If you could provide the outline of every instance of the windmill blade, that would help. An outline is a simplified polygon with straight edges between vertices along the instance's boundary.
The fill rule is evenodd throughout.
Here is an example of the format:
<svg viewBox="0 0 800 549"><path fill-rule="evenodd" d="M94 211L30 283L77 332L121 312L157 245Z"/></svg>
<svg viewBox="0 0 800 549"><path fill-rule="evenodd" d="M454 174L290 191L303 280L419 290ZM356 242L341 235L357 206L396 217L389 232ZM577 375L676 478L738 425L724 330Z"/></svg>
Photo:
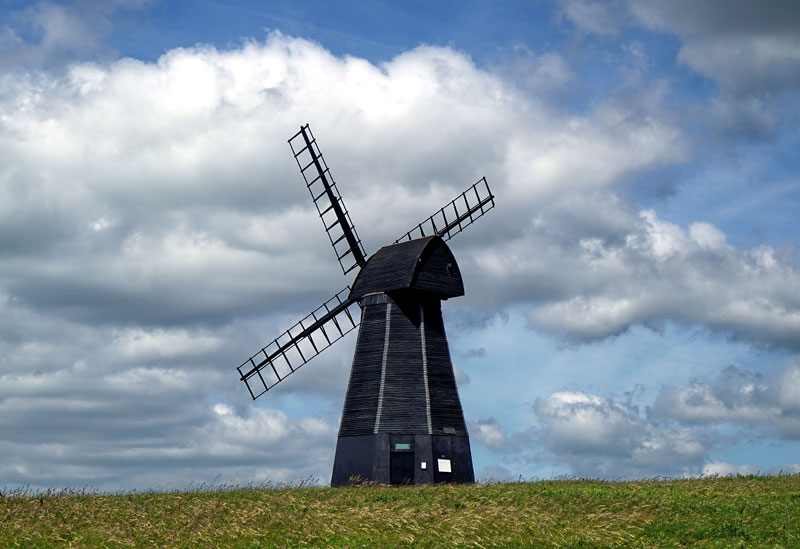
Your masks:
<svg viewBox="0 0 800 549"><path fill-rule="evenodd" d="M470 187L445 206L394 242L397 243L427 236L437 235L447 241L495 206L494 197L489 187L485 177Z"/></svg>
<svg viewBox="0 0 800 549"><path fill-rule="evenodd" d="M319 214L344 273L345 274L365 263L366 254L333 179L308 125L301 126L300 131L288 140L296 161Z"/></svg>
<svg viewBox="0 0 800 549"><path fill-rule="evenodd" d="M360 324L360 311L356 301L348 298L350 290L348 286L258 352L238 367L240 378L246 385L253 399L263 394L335 342L354 329Z"/></svg>

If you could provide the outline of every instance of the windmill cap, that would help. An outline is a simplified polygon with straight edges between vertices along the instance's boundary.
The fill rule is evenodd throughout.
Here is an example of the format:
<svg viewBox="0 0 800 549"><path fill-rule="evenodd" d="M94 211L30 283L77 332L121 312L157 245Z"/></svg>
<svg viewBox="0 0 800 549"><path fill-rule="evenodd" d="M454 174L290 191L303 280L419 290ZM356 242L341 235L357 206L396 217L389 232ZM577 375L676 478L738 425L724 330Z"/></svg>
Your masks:
<svg viewBox="0 0 800 549"><path fill-rule="evenodd" d="M349 298L359 299L370 293L408 290L433 294L443 299L465 295L461 273L451 251L440 236L430 236L383 247L369 258L354 281Z"/></svg>

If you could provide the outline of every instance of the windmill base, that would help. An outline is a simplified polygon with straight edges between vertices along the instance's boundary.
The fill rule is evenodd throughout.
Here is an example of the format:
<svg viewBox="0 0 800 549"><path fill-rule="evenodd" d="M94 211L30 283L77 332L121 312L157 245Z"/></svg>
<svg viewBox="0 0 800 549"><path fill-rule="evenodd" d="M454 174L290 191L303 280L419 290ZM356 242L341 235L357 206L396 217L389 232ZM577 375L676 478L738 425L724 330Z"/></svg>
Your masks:
<svg viewBox="0 0 800 549"><path fill-rule="evenodd" d="M468 483L475 482L468 436L417 434L395 434L379 433L370 435L344 436L338 438L331 482L332 487L369 482L381 484L399 485L403 484Z"/></svg>

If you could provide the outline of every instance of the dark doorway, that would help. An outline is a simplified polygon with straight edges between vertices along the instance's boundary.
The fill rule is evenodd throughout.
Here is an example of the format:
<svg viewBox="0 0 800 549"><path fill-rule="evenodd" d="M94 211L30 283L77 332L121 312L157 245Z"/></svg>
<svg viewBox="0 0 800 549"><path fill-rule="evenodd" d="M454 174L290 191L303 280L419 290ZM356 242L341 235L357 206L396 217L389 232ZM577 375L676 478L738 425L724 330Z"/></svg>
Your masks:
<svg viewBox="0 0 800 549"><path fill-rule="evenodd" d="M390 483L393 485L410 484L414 484L414 452L391 452L390 457Z"/></svg>

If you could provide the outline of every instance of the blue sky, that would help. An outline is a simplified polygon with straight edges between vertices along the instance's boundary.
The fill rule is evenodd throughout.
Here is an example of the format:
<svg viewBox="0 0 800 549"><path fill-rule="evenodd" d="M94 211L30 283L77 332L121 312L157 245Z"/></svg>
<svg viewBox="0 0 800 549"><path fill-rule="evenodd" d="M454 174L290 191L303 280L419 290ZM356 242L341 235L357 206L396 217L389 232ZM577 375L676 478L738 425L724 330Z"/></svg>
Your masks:
<svg viewBox="0 0 800 549"><path fill-rule="evenodd" d="M798 265L800 37L800 11L794 2L516 1L502 2L164 2L156 0L83 1L69 2L5 2L0 10L0 453L0 486L91 486L106 490L178 487L201 483L328 480L354 340L347 337L261 399L252 402L235 374L236 365L345 285L285 142L302 122L311 124L368 252L375 252L484 175L497 197L497 209L450 242L465 279L467 296L444 303L444 314L479 479L549 478L558 474L615 479L800 470L800 269Z"/></svg>

